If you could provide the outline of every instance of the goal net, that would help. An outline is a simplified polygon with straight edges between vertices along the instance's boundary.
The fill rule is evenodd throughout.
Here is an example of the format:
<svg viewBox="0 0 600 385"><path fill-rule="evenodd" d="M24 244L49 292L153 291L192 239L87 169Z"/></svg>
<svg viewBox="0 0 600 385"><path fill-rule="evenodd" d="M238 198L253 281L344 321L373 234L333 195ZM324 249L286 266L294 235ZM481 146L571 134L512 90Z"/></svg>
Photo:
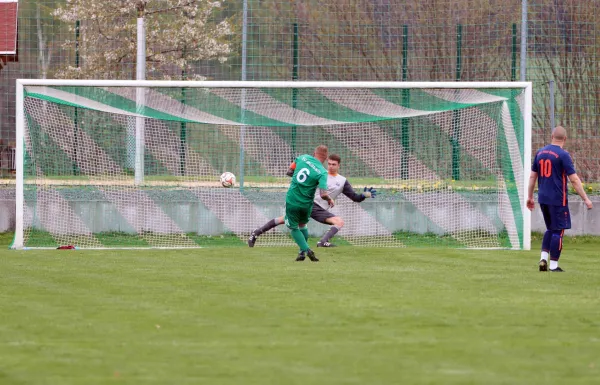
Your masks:
<svg viewBox="0 0 600 385"><path fill-rule="evenodd" d="M377 189L377 197L357 203L340 194L332 211L346 222L333 243L358 246L407 246L529 249L529 215L524 206L530 149L531 83L271 82L212 82L17 80L17 85L17 225L13 248L72 246L88 248L245 246L250 233L271 219L283 215L286 191L291 181L285 174L294 157L311 152L322 143L341 158L340 172L359 194L365 186ZM255 247L295 245L284 224L260 236ZM311 220L308 225L312 247L329 227ZM238 178L234 188L222 188L218 177L227 170Z"/></svg>

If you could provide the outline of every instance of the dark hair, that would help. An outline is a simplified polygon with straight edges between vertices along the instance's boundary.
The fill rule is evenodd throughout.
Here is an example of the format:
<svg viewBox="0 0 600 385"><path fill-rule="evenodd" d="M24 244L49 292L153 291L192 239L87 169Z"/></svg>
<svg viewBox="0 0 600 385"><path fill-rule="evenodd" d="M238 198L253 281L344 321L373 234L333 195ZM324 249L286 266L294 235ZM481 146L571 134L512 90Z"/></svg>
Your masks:
<svg viewBox="0 0 600 385"><path fill-rule="evenodd" d="M338 164L341 164L341 157L339 155L335 154L330 154L332 155L329 155L328 159L334 161L338 162Z"/></svg>

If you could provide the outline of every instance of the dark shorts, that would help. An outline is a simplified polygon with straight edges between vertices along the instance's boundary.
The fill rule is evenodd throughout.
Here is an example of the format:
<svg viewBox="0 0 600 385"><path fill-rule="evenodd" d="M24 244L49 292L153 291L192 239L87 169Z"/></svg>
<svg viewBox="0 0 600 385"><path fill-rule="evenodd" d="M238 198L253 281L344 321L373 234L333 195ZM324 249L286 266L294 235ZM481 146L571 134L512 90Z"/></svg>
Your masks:
<svg viewBox="0 0 600 385"><path fill-rule="evenodd" d="M326 219L331 218L336 216L336 215L324 209L320 206L318 204L314 204L312 210L310 217L316 221L321 223L326 224Z"/></svg>
<svg viewBox="0 0 600 385"><path fill-rule="evenodd" d="M285 213L284 222L288 228L293 229L298 229L300 224L307 224L309 220L311 211L311 206L305 206L303 207L291 205L286 203L285 209Z"/></svg>
<svg viewBox="0 0 600 385"><path fill-rule="evenodd" d="M569 209L568 205L566 206L557 206L542 204L540 204L547 230L556 230L571 229L571 221Z"/></svg>

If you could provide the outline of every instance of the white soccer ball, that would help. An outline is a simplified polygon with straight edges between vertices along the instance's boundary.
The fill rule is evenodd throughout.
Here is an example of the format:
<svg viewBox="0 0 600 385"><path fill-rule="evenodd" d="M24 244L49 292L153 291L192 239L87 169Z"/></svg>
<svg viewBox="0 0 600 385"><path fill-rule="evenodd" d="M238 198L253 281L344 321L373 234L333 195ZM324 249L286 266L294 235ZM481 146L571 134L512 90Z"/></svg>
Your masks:
<svg viewBox="0 0 600 385"><path fill-rule="evenodd" d="M229 172L224 172L220 177L220 181L223 187L229 188L235 185L236 179L235 175L233 173Z"/></svg>

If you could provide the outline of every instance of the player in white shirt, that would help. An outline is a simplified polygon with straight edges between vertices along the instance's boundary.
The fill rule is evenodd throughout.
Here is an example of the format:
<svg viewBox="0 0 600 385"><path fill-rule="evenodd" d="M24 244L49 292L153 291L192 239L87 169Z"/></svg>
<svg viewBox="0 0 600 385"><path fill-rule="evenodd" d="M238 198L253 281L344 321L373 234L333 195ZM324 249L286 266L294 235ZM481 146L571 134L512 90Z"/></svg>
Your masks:
<svg viewBox="0 0 600 385"><path fill-rule="evenodd" d="M376 195L376 189L365 187L362 193L356 193L346 178L338 173L342 159L336 154L331 154L327 160L328 169L327 192L330 198L334 200L340 194L344 194L353 201L358 203L363 201L367 198L374 198ZM319 191L315 196L311 213L311 218L321 223L332 225L325 235L317 242L317 247L336 247L330 241L335 235L344 225L343 219L329 211L329 204L319 196ZM284 223L284 217L282 216L271 220L261 227L253 231L248 240L249 247L253 247L258 237L265 232L270 230L275 227ZM295 166L293 162L287 174L290 176L294 171Z"/></svg>

